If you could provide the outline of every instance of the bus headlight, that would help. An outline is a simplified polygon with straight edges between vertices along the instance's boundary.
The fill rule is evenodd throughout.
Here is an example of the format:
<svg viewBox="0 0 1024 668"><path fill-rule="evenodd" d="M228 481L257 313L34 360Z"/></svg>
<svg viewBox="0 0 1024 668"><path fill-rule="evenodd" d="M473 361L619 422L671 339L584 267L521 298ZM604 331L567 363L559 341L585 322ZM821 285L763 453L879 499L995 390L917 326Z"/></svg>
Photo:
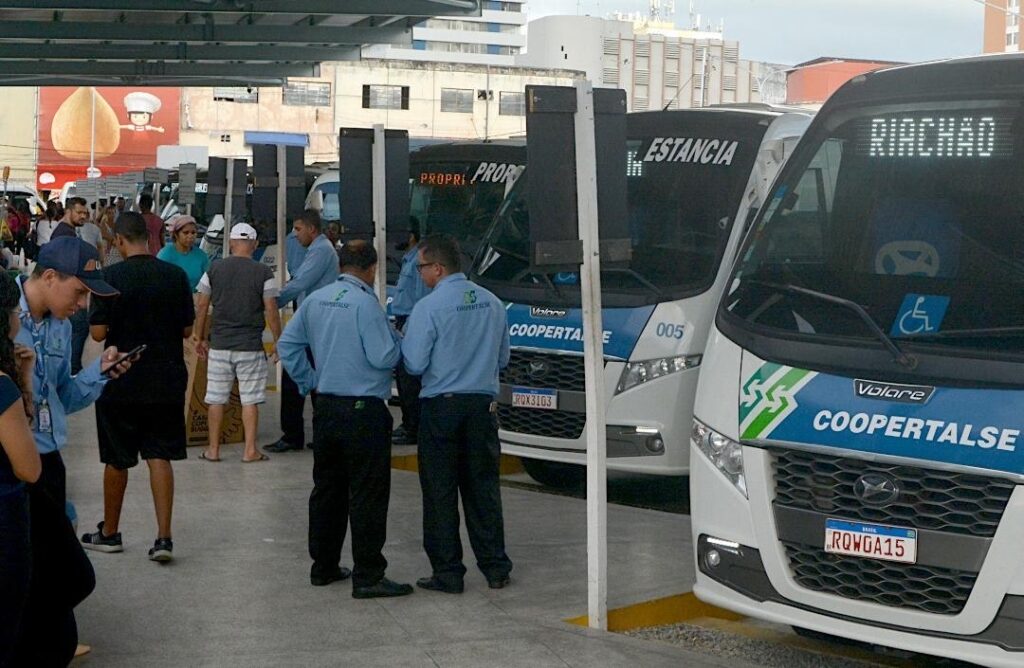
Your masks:
<svg viewBox="0 0 1024 668"><path fill-rule="evenodd" d="M616 395L651 380L696 367L700 364L702 355L689 355L687 356L678 356L627 363L622 372L616 390Z"/></svg>
<svg viewBox="0 0 1024 668"><path fill-rule="evenodd" d="M747 489L745 479L743 462L742 445L713 430L699 421L694 419L691 437L693 442L724 476L729 479L740 492L747 496Z"/></svg>

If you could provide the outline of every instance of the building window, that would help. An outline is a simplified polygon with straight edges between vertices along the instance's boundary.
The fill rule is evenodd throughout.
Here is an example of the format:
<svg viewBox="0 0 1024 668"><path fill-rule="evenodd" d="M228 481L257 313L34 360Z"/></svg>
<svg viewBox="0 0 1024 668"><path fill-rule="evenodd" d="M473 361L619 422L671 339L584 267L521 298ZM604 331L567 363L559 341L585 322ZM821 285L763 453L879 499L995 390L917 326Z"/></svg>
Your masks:
<svg viewBox="0 0 1024 668"><path fill-rule="evenodd" d="M213 99L216 101L227 101L241 103L258 103L258 89L251 87L214 87L213 92Z"/></svg>
<svg viewBox="0 0 1024 668"><path fill-rule="evenodd" d="M222 134L219 139L221 143L230 143L231 141L231 135L229 134Z"/></svg>
<svg viewBox="0 0 1024 668"><path fill-rule="evenodd" d="M525 116L525 93L521 92L506 92L502 91L499 97L499 115Z"/></svg>
<svg viewBox="0 0 1024 668"><path fill-rule="evenodd" d="M369 109L400 109L405 110L409 109L409 86L381 85L362 85L362 107Z"/></svg>
<svg viewBox="0 0 1024 668"><path fill-rule="evenodd" d="M473 113L474 91L470 89L441 88L441 112L466 113Z"/></svg>
<svg viewBox="0 0 1024 668"><path fill-rule="evenodd" d="M1013 31L1006 34L1006 42L1007 46L1017 46L1019 43L1019 32Z"/></svg>
<svg viewBox="0 0 1024 668"><path fill-rule="evenodd" d="M282 89L282 100L284 105L295 106L310 106L329 107L331 103L331 84L324 82L314 82L286 81Z"/></svg>

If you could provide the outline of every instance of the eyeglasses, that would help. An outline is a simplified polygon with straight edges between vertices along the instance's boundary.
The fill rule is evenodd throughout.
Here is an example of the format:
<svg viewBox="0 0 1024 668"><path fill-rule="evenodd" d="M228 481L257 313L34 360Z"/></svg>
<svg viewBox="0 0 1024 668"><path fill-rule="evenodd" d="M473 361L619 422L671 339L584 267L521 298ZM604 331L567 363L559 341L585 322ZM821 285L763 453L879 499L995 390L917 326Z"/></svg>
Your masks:
<svg viewBox="0 0 1024 668"><path fill-rule="evenodd" d="M417 270L421 272L424 268L435 265L436 265L440 264L436 262L430 262L428 263L418 263L417 266Z"/></svg>

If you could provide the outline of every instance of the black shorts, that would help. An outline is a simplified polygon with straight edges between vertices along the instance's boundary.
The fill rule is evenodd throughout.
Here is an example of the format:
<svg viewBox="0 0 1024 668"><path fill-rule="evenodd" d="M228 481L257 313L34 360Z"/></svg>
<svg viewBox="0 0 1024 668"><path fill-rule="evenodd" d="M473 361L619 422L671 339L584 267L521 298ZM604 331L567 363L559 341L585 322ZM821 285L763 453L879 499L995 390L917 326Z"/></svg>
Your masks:
<svg viewBox="0 0 1024 668"><path fill-rule="evenodd" d="M161 403L133 403L100 399L95 403L95 409L101 462L123 471L137 465L139 457L143 459L182 460L186 458L186 437L183 396L181 402Z"/></svg>

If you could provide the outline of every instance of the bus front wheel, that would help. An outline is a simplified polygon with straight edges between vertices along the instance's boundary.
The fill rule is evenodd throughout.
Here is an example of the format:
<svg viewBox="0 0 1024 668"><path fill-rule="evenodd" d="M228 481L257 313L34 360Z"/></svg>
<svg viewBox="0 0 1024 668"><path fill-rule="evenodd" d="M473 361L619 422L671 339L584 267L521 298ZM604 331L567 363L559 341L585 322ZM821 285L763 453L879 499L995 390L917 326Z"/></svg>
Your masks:
<svg viewBox="0 0 1024 668"><path fill-rule="evenodd" d="M527 458L521 459L524 468L529 476L539 483L543 485L559 489L572 489L582 487L586 480L586 467L581 465L561 463Z"/></svg>

